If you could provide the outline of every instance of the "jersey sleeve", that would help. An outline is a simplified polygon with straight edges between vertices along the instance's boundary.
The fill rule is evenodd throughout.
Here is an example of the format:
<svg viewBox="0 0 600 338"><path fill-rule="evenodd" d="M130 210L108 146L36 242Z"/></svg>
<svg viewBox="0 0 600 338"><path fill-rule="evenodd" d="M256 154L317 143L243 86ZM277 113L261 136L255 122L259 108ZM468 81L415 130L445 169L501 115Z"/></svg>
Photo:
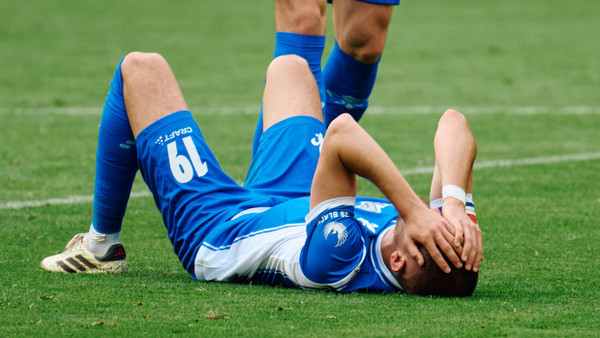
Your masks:
<svg viewBox="0 0 600 338"><path fill-rule="evenodd" d="M343 198L327 201L316 207L307 217L307 238L300 255L300 267L305 277L313 283L323 286L328 286L340 291L347 285L358 272L360 267L366 256L366 250L363 229L359 221L354 218L354 198Z"/></svg>

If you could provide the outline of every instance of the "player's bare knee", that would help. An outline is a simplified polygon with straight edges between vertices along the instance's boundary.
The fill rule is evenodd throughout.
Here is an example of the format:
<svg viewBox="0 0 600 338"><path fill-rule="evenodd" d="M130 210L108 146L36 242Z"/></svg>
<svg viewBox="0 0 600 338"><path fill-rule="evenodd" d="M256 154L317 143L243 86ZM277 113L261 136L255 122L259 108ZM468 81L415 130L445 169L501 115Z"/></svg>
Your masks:
<svg viewBox="0 0 600 338"><path fill-rule="evenodd" d="M267 69L267 78L276 74L280 74L285 72L289 72L306 71L311 72L307 61L303 58L297 55L289 55L285 55L279 56L273 60L272 60Z"/></svg>
<svg viewBox="0 0 600 338"><path fill-rule="evenodd" d="M369 14L361 15L352 15L339 35L338 42L343 51L357 60L361 62L371 64L377 62L383 52L389 24L391 18L392 6L386 6L363 3L358 2L360 8L358 8L353 11L363 11Z"/></svg>
<svg viewBox="0 0 600 338"><path fill-rule="evenodd" d="M379 46L367 46L367 47L360 50L357 54L356 59L361 62L367 64L371 64L376 63L379 59L383 51L383 45Z"/></svg>
<svg viewBox="0 0 600 338"><path fill-rule="evenodd" d="M167 65L166 61L160 54L156 53L134 52L130 52L124 59L121 68L124 75L128 74L132 72L141 71L147 71L152 69L156 69L157 66Z"/></svg>
<svg viewBox="0 0 600 338"><path fill-rule="evenodd" d="M456 128L463 128L468 127L467 119L464 115L457 111L453 109L447 109L442 116L439 121L439 127L446 126Z"/></svg>
<svg viewBox="0 0 600 338"><path fill-rule="evenodd" d="M341 135L346 134L353 135L353 130L357 127L357 123L354 119L350 114L344 113L335 118L330 124L327 129L326 136L330 137L328 138L338 137Z"/></svg>
<svg viewBox="0 0 600 338"><path fill-rule="evenodd" d="M377 62L383 52L385 41L384 39L381 40L363 32L355 32L345 41L344 41L341 47L344 52L362 63L371 64Z"/></svg>
<svg viewBox="0 0 600 338"><path fill-rule="evenodd" d="M317 7L313 6L308 7L304 6L295 13L293 20L295 28L294 27L294 32L298 34L315 35L320 34L321 30L322 18L325 12L325 8L321 9Z"/></svg>

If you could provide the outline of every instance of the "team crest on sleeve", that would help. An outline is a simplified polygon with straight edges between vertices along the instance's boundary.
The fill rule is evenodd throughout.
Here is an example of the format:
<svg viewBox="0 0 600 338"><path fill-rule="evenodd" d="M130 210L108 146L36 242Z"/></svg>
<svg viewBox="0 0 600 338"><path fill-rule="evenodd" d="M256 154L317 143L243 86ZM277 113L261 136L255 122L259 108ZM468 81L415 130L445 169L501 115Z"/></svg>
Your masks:
<svg viewBox="0 0 600 338"><path fill-rule="evenodd" d="M325 227L324 232L324 236L326 240L330 234L334 234L337 235L337 243L335 247L338 247L344 244L348 237L347 229L346 226L341 223L337 222L329 222Z"/></svg>
<svg viewBox="0 0 600 338"><path fill-rule="evenodd" d="M381 210L386 207L393 205L389 203L376 202L368 201L361 201L359 205L355 207L358 208L363 209L363 210L377 213L381 213Z"/></svg>
<svg viewBox="0 0 600 338"><path fill-rule="evenodd" d="M377 228L379 228L379 225L371 222L363 218L357 218L358 221L361 222L362 225L372 232L375 233Z"/></svg>

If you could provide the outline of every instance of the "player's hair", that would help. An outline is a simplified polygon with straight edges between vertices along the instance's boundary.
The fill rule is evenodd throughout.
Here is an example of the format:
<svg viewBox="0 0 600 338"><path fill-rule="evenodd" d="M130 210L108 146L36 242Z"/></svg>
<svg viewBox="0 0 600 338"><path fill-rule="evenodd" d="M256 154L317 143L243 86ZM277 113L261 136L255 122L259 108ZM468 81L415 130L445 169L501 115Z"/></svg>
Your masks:
<svg viewBox="0 0 600 338"><path fill-rule="evenodd" d="M457 269L444 255L444 258L451 268L451 272L447 274L440 269L427 251L422 245L417 245L424 259L424 264L420 269L415 278L408 279L400 281L408 294L427 296L458 297L467 297L472 295L475 289L478 278L478 272L468 271L463 268Z"/></svg>

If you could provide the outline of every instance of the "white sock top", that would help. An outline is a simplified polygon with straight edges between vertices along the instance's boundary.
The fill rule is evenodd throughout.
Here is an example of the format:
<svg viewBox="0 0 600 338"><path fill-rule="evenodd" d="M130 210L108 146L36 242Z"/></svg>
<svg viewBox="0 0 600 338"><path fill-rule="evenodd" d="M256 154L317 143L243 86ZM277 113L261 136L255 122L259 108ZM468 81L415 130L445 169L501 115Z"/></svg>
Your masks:
<svg viewBox="0 0 600 338"><path fill-rule="evenodd" d="M92 224L88 233L88 246L90 250L94 255L99 256L104 256L112 245L118 243L119 241L120 232L109 234L105 234L97 232L94 228Z"/></svg>

